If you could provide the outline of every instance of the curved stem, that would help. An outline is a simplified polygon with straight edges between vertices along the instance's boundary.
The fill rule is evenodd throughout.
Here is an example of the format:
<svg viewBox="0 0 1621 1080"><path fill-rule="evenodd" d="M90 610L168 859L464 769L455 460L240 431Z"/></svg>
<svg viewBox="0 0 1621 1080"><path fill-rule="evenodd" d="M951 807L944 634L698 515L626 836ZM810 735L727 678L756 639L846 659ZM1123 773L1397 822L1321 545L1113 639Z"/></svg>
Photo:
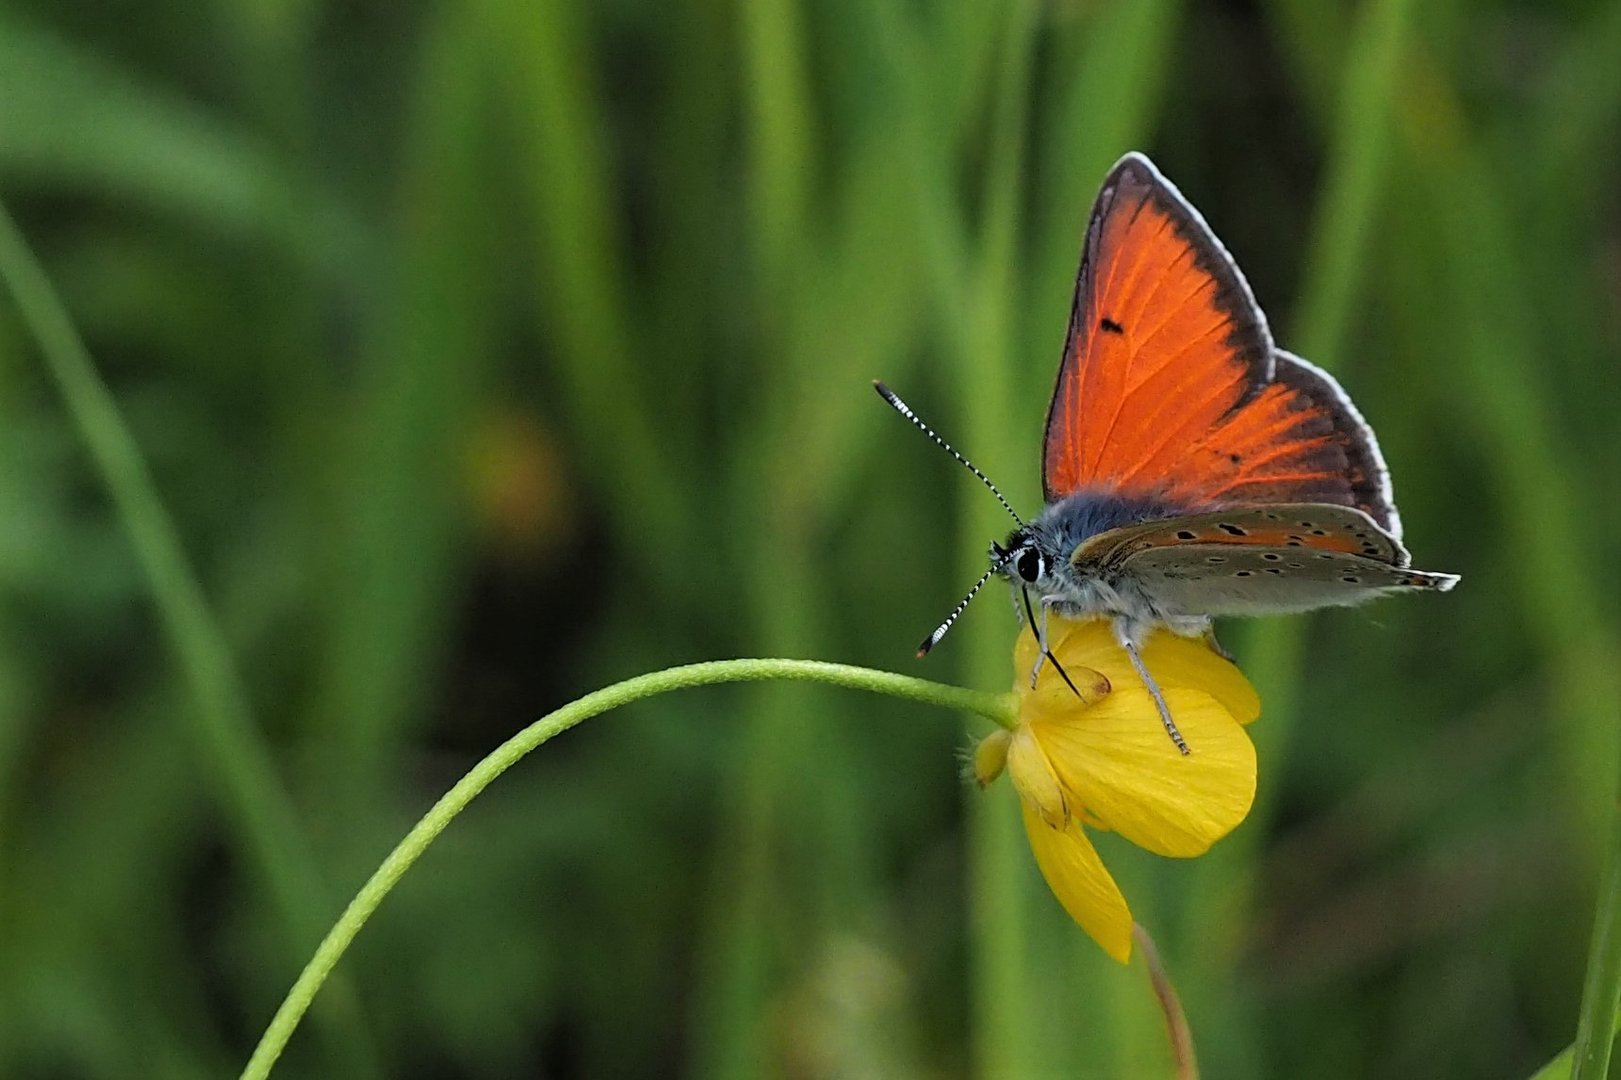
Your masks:
<svg viewBox="0 0 1621 1080"><path fill-rule="evenodd" d="M319 989L354 938L388 893L446 826L489 784L530 751L582 721L615 708L665 692L710 684L774 679L818 682L911 699L955 711L977 713L1009 728L1015 721L1011 696L985 693L876 670L824 662L784 659L739 659L692 664L638 676L584 696L532 723L482 759L423 815L355 895L306 965L269 1024L242 1073L243 1080L256 1080L267 1076Z"/></svg>
<svg viewBox="0 0 1621 1080"><path fill-rule="evenodd" d="M1141 924L1134 923L1132 929L1134 939L1146 965L1152 986L1165 1018L1168 1038L1172 1052L1177 1080L1199 1080L1199 1071L1191 1032L1179 996L1164 967L1153 939Z"/></svg>

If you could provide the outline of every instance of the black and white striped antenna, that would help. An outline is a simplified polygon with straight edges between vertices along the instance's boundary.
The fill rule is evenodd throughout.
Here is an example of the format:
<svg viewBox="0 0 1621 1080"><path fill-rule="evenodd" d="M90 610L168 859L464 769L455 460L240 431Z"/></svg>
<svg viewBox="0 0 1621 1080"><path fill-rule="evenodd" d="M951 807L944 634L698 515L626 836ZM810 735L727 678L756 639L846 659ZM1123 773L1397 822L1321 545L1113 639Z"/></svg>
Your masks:
<svg viewBox="0 0 1621 1080"><path fill-rule="evenodd" d="M917 651L917 656L922 659L944 637L978 592L991 577L1006 565L1007 557L1003 557L988 569L942 622L920 645Z"/></svg>
<svg viewBox="0 0 1621 1080"><path fill-rule="evenodd" d="M985 474L963 455L957 451L918 416L911 408L880 381L874 380L874 388L887 403L979 479L1022 529L1025 524L996 486ZM1006 565L1013 553L993 545L993 554L997 558L949 614L919 646L917 654L920 659L940 642L986 582Z"/></svg>
<svg viewBox="0 0 1621 1080"><path fill-rule="evenodd" d="M971 472L986 486L1002 506L1021 527L1025 524L996 486L985 474L963 455L957 451L928 425L903 401L882 382L874 379L873 385L878 394L893 408ZM937 634L942 634L952 620L948 620ZM975 591L987 580L983 578L975 587ZM974 595L970 591L969 599Z"/></svg>

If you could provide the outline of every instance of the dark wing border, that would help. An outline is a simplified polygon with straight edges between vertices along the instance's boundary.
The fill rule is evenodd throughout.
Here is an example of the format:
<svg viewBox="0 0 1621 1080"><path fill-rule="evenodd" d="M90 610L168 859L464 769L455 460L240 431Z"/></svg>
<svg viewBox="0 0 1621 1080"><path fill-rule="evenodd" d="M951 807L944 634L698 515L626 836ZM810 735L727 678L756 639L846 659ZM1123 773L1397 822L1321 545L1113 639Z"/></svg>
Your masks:
<svg viewBox="0 0 1621 1080"><path fill-rule="evenodd" d="M1336 438L1345 454L1349 469L1348 478L1356 505L1396 540L1402 540L1402 525L1394 500L1390 474L1374 432L1338 381L1329 373L1301 357L1281 349L1276 349L1275 381L1299 393L1326 411L1332 419Z"/></svg>

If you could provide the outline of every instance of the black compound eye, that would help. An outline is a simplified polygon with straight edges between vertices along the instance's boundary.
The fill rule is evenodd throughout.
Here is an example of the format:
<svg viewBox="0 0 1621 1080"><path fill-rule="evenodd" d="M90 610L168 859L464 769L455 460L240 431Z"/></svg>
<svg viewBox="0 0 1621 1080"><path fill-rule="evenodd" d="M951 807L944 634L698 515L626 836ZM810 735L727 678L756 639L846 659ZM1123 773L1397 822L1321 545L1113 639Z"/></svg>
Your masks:
<svg viewBox="0 0 1621 1080"><path fill-rule="evenodd" d="M1026 548L1018 554L1015 563L1015 569L1022 580L1031 583L1038 581L1044 572L1044 561L1041 555L1033 548Z"/></svg>

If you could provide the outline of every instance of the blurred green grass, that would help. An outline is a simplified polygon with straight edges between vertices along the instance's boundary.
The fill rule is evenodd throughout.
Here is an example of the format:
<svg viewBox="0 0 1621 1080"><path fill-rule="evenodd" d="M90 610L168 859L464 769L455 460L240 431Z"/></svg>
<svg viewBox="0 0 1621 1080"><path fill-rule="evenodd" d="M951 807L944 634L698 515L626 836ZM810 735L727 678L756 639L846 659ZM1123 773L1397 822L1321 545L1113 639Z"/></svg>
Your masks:
<svg viewBox="0 0 1621 1080"><path fill-rule="evenodd" d="M536 715L609 680L678 662L729 655L806 655L913 671L912 645L960 594L1005 521L974 483L881 409L867 382L884 376L1026 507L1085 214L1103 171L1124 149L1145 148L1201 209L1244 266L1283 343L1338 371L1382 436L1418 562L1465 575L1453 595L1246 628L1239 646L1265 700L1260 811L1207 859L1184 865L1105 845L1139 917L1158 936L1210 1076L1525 1076L1569 1042L1618 765L1617 409L1621 3L982 3L476 3L413 7L159 5L117 17L75 0L0 8L0 195L39 252L131 426L242 680L252 746L209 750L116 511L8 300L0 323L0 1076L202 1076L233 1072L338 905L429 802L481 753ZM1036 878L1005 792L965 793L956 773L963 732L941 716L798 686L666 698L573 732L493 787L404 882L344 962L354 1000L294 1040L287 1075L914 1075L1163 1075L1169 1056L1141 970L1115 968L1070 925ZM262 753L289 794L307 923L287 922L221 780ZM1008 679L1009 608L983 598L922 671L994 689Z"/></svg>

